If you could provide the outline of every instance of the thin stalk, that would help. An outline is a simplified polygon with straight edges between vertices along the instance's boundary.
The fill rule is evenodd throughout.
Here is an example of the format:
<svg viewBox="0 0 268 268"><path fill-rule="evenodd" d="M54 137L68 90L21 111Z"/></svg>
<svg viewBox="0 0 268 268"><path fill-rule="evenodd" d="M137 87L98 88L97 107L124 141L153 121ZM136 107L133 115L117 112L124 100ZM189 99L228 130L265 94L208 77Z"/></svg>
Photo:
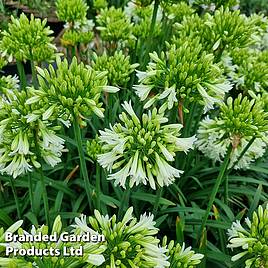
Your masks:
<svg viewBox="0 0 268 268"><path fill-rule="evenodd" d="M49 205L47 191L46 187L44 174L42 168L42 166L39 170L39 173L41 178L41 182L43 193L42 192L43 198L45 214L46 224L49 228L50 227L50 223L49 210Z"/></svg>
<svg viewBox="0 0 268 268"><path fill-rule="evenodd" d="M248 143L243 150L240 155L235 162L231 167L226 173L226 177L224 183L225 183L224 192L224 199L226 204L228 203L229 195L229 185L228 176L233 169L239 162L248 150L255 140L256 138L254 135Z"/></svg>
<svg viewBox="0 0 268 268"><path fill-rule="evenodd" d="M22 62L17 60L16 65L17 65L18 75L19 73L20 83L21 89L24 89L25 88L27 84L25 72L24 67Z"/></svg>
<svg viewBox="0 0 268 268"><path fill-rule="evenodd" d="M118 215L119 219L122 219L124 214L126 210L127 209L124 209L129 207L129 203L130 189L128 185L127 188L123 193L123 194L120 204Z"/></svg>
<svg viewBox="0 0 268 268"><path fill-rule="evenodd" d="M100 212L101 202L100 198L101 192L101 169L98 163L96 163L96 192L97 200L96 207Z"/></svg>
<svg viewBox="0 0 268 268"><path fill-rule="evenodd" d="M38 88L38 83L36 70L35 65L33 60L30 61L31 66L32 78L32 82L35 88Z"/></svg>
<svg viewBox="0 0 268 268"><path fill-rule="evenodd" d="M21 220L21 216L20 205L16 190L13 179L14 178L10 177L10 183L13 194L15 201L17 212L19 220L20 218Z"/></svg>
<svg viewBox="0 0 268 268"><path fill-rule="evenodd" d="M227 154L225 157L225 159L221 167L219 174L217 178L213 189L211 194L207 209L205 214L202 220L200 231L200 235L201 234L204 232L205 228L208 218L209 214L211 210L217 194L220 186L222 182L224 175L227 169L229 163L230 157L232 150L232 146L230 146L228 150Z"/></svg>
<svg viewBox="0 0 268 268"><path fill-rule="evenodd" d="M148 53L150 52L152 44L154 30L156 23L158 9L160 4L160 0L155 0L154 5L153 13L150 26L150 31L147 39L145 53L143 59L143 63L141 67L145 65L147 63L148 57Z"/></svg>
<svg viewBox="0 0 268 268"><path fill-rule="evenodd" d="M30 201L31 207L32 212L34 212L33 207L33 186L32 175L29 171L28 176L29 192Z"/></svg>
<svg viewBox="0 0 268 268"><path fill-rule="evenodd" d="M148 36L152 37L156 22L157 14L160 3L160 0L155 0L154 5L153 15L152 18L150 28L150 35Z"/></svg>
<svg viewBox="0 0 268 268"><path fill-rule="evenodd" d="M80 165L82 176L84 180L86 193L87 194L88 202L90 209L92 208L92 198L91 191L92 193L92 188L89 182L88 170L87 172L87 170L85 157L83 149L81 133L80 127L77 119L75 119L73 124L75 137L80 160Z"/></svg>
<svg viewBox="0 0 268 268"><path fill-rule="evenodd" d="M153 213L155 217L157 214L160 201L161 195L162 197L162 192L163 188L161 186L159 189L158 187L156 198L153 209Z"/></svg>

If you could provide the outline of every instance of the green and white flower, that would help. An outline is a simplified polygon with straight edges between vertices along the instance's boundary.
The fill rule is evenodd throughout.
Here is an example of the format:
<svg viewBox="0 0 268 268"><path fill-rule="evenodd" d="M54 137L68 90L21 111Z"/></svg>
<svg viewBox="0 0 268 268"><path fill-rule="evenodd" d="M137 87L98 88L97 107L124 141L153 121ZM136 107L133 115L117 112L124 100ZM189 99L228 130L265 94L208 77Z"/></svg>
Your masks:
<svg viewBox="0 0 268 268"><path fill-rule="evenodd" d="M241 252L237 254L232 257L232 261L236 261L243 257L246 257L245 264L245 268L262 268L267 267L268 263L268 205L264 210L262 206L259 206L257 212L254 212L251 220L248 218L245 219L245 227L243 227L239 221L234 222L229 230L228 229L229 242L227 247L233 249L239 249Z"/></svg>
<svg viewBox="0 0 268 268"><path fill-rule="evenodd" d="M11 94L3 95L0 101L1 110L0 125L0 172L13 176L15 178L28 172L32 172L34 168L40 168L41 164L40 161L43 160L53 167L61 161L61 156L64 149L64 140L56 135L60 127L54 126L52 122L42 118L43 114L43 109L38 106L38 104L28 104L27 101L29 92L25 91L20 92L17 90L13 90Z"/></svg>
<svg viewBox="0 0 268 268"><path fill-rule="evenodd" d="M145 104L145 108L149 107L158 100L162 100L163 104L161 110L170 109L179 102L187 101L200 103L204 108L204 113L213 108L214 104L218 104L222 102L226 93L231 89L231 85L222 75L222 71L219 66L213 63L213 55L202 52L202 46L197 39L192 39L188 38L187 40L182 40L179 46L172 45L166 53L162 52L160 56L155 52L150 54L152 61L148 64L146 72L138 72L137 75L139 79L139 85L134 86L136 93L142 101L149 99ZM147 98L150 93L154 97Z"/></svg>
<svg viewBox="0 0 268 268"><path fill-rule="evenodd" d="M31 90L33 97L27 101L30 103L40 102L46 110L47 117L50 118L50 115L56 115L64 120L77 120L77 118L83 119L95 114L99 117L104 117L102 105L100 99L103 91L114 92L120 90L114 87L112 88L107 86L106 72L98 72L87 66L82 63L78 64L76 57L74 57L69 65L66 59L62 61L57 57L57 67L56 71L52 65L49 66L48 70L44 70L40 68L37 69L38 73L38 78L40 86L39 90L33 89Z"/></svg>
<svg viewBox="0 0 268 268"><path fill-rule="evenodd" d="M127 210L121 222L117 220L116 215L113 215L110 219L108 215L105 216L101 215L99 211L95 210L94 212L94 216L88 218L88 224L86 224L84 216L81 216L81 220L76 218L77 225L73 225L74 231L76 234L76 229L80 230L90 230L92 229L100 235L104 235L106 240L103 244L107 247L103 254L105 260L102 267L129 267L162 268L169 267L168 257L166 255L167 249L159 245L159 241L156 237L158 230L155 226L155 223L151 214L147 215L145 214L141 215L139 220L132 215L133 211L132 207ZM83 226L81 229L81 221Z"/></svg>
<svg viewBox="0 0 268 268"><path fill-rule="evenodd" d="M11 22L8 26L8 30L2 32L3 37L0 43L0 51L3 51L4 54L14 58L19 61L24 61L28 60L35 61L48 61L53 59L57 50L56 46L52 43L53 37L50 36L54 32L48 27L46 27L46 19L42 21L40 19L36 19L32 14L30 20L29 20L25 14L21 14L18 19L11 16Z"/></svg>
<svg viewBox="0 0 268 268"><path fill-rule="evenodd" d="M203 152L208 157L216 161L223 161L229 147L232 146L232 149L229 167L232 167L236 162L235 169L248 168L249 164L253 162L264 154L267 147L267 125L268 115L263 109L262 102L253 100L249 101L246 97L242 99L241 93L235 101L230 96L228 99L226 104L221 104L221 111L218 117L211 119L207 117L201 122L198 131L197 140L196 144L199 150ZM245 153L240 160L236 163L238 159L250 141L254 136L255 139L252 144Z"/></svg>
<svg viewBox="0 0 268 268"><path fill-rule="evenodd" d="M162 245L163 247L167 247L167 252L168 260L170 263L170 267L175 268L183 267L186 268L195 268L200 263L204 256L203 254L198 254L194 252L191 248L191 247L186 248L185 243L182 244L182 247L180 244L176 244L173 240L168 243L167 244L167 239L166 235L163 239Z"/></svg>
<svg viewBox="0 0 268 268"><path fill-rule="evenodd" d="M146 114L142 114L142 119L138 118L133 109L131 103L124 102L123 107L125 111L119 117L123 124L118 123L103 131L100 131L100 140L103 145L103 149L104 153L98 156L98 161L102 167L111 172L115 170L116 172L109 175L108 180L115 180L115 185L119 185L125 188L128 184L131 188L136 185L149 183L152 188L156 190L156 183L161 187L172 184L176 178L178 178L184 172L171 166L169 163L175 161L176 152L181 151L186 153L193 148L193 143L196 137L180 138L180 130L183 126L179 124L172 124L162 125L168 122L168 119L158 112L156 108Z"/></svg>

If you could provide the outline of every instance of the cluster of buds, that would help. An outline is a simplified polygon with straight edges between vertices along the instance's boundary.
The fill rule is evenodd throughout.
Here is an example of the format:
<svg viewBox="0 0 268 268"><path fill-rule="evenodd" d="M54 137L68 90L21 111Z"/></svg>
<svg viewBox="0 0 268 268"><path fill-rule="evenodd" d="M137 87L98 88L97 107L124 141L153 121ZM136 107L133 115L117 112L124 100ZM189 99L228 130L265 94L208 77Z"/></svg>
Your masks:
<svg viewBox="0 0 268 268"><path fill-rule="evenodd" d="M268 205L264 210L262 206L259 206L257 212L254 212L251 220L247 217L245 221L246 225L244 228L239 221L234 222L231 227L228 231L229 241L228 248L235 249L239 249L242 251L232 257L232 261L236 261L243 257L245 258L245 268L263 268L267 267L268 263Z"/></svg>
<svg viewBox="0 0 268 268"><path fill-rule="evenodd" d="M156 183L161 187L172 184L177 176L177 179L184 172L171 166L168 162L173 162L177 151L182 151L186 153L193 148L194 136L189 138L180 138L180 130L183 126L179 124L175 124L161 125L169 120L158 112L156 108L146 114L143 114L141 119L138 118L133 109L131 103L124 102L123 107L126 110L119 117L123 124L119 123L104 131L100 131L100 140L103 145L103 149L104 153L98 156L98 161L102 167L106 169L111 173L113 169L118 171L109 175L108 180L115 180L115 185L119 185L125 188L127 184L131 187L135 185L150 183L151 188L156 189ZM127 182L127 178L131 179Z"/></svg>

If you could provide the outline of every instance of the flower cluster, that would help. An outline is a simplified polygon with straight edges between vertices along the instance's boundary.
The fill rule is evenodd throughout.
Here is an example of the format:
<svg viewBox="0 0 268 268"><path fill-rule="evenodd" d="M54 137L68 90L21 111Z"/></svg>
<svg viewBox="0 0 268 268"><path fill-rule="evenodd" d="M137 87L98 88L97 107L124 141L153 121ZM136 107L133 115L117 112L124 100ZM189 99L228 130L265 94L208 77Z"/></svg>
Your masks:
<svg viewBox="0 0 268 268"><path fill-rule="evenodd" d="M93 139L88 140L87 143L87 153L92 160L95 161L97 160L97 155L101 154L102 152L102 148L99 137L97 134L96 137Z"/></svg>
<svg viewBox="0 0 268 268"><path fill-rule="evenodd" d="M56 135L56 134L60 127L52 125L52 122L48 121L47 113L36 104L28 104L29 92L24 91L20 92L15 89L11 90L7 90L5 94L1 97L0 104L1 109L0 124L0 172L13 176L15 178L20 175L33 171L33 168L40 168L42 160L53 167L61 161L61 157L64 147L64 140Z"/></svg>
<svg viewBox="0 0 268 268"><path fill-rule="evenodd" d="M119 168L120 170L109 175L108 180L115 180L115 185L119 185L125 188L127 184L131 187L142 183L146 185L148 183L154 189L156 189L156 183L161 187L172 184L177 176L177 179L184 172L171 166L168 162L173 162L177 151L181 151L188 152L188 150L193 148L193 143L196 137L184 138L179 138L182 125L177 124L161 125L169 120L162 114L158 113L156 108L143 115L141 121L136 115L130 103L124 102L123 107L127 113L123 112L119 117L123 124L119 123L104 131L100 131L100 139L103 144L103 150L105 153L98 155L98 161L102 167L106 169L110 172ZM127 182L127 178L131 179Z"/></svg>
<svg viewBox="0 0 268 268"><path fill-rule="evenodd" d="M132 215L133 211L133 208L129 208L122 220L117 222L116 214L109 218L109 215L103 216L96 210L94 212L94 217L88 217L89 227L88 225L86 215L75 219L75 225L73 225L74 231L76 233L92 232L104 235L106 239L105 243L106 249L103 253L105 260L102 267L137 267L156 268L154 267L162 268L169 267L168 257L166 255L167 250L159 245L160 240L156 238L158 231L153 220L153 215L141 215L139 220Z"/></svg>
<svg viewBox="0 0 268 268"><path fill-rule="evenodd" d="M117 43L125 43L134 38L132 34L132 24L130 20L123 11L122 9L117 9L113 6L109 8L102 9L97 17L97 28L100 32L102 41L114 42L114 46Z"/></svg>
<svg viewBox="0 0 268 268"><path fill-rule="evenodd" d="M8 30L2 33L3 37L0 43L0 49L3 53L13 57L17 60L22 61L28 60L37 61L51 60L55 55L55 51L58 49L52 43L53 37L49 36L54 32L48 28L50 27L46 27L46 19L42 21L40 19L36 19L32 14L30 20L29 20L25 14L21 14L19 20L11 16L11 22L8 26Z"/></svg>
<svg viewBox="0 0 268 268"><path fill-rule="evenodd" d="M236 84L236 88L237 88L245 92L251 90L255 92L263 92L268 90L268 86L267 82L268 76L268 71L267 67L268 61L268 51L263 51L244 49L235 49L229 56L223 57L223 62L225 66L227 74L231 78L232 82Z"/></svg>
<svg viewBox="0 0 268 268"><path fill-rule="evenodd" d="M23 249L28 250L33 248L38 253L33 256L24 256L16 255L12 256L12 254L8 257L4 257L0 258L0 267L23 267L27 268L34 267L55 267L53 268L69 267L78 268L84 266L91 268L102 265L104 261L103 253L106 248L106 246L91 242L64 242L60 240L61 235L63 231L62 226L61 217L57 216L54 223L50 234L48 226L43 225L37 228L32 226L30 233L20 228L23 222L19 221L14 224L4 232L3 229L0 229L0 253L1 251L1 246L4 247L10 246L9 243L5 243L3 240L6 232L16 233L19 235L30 235L34 236L41 233L42 236L56 235L58 239L56 242L52 241L46 242L13 242L12 247L16 249ZM68 249L71 248L77 249L82 246L83 252L83 256L64 256L64 248ZM54 255L42 256L42 251L43 253L46 249L54 254ZM37 256L41 256L43 257L35 257Z"/></svg>
<svg viewBox="0 0 268 268"><path fill-rule="evenodd" d="M185 38L189 36L195 37L199 37L203 46L203 49L215 55L215 60L220 61L223 52L229 52L234 49L247 47L257 42L258 40L256 36L258 28L256 24L259 20L258 16L247 17L243 15L241 15L239 10L235 11L232 11L227 8L225 10L222 6L219 10L216 10L214 16L208 13L202 18L195 14L194 16L184 18L182 22L176 24L177 35Z"/></svg>
<svg viewBox="0 0 268 268"><path fill-rule="evenodd" d="M82 21L86 18L88 7L85 0L57 0L56 3L56 12L59 19L66 22L73 23L77 21Z"/></svg>
<svg viewBox="0 0 268 268"><path fill-rule="evenodd" d="M13 76L13 78L10 74L9 76L1 76L0 79L0 93L5 95L6 94L11 94L14 89L16 89L15 90L19 88L19 81L17 77L18 76Z"/></svg>
<svg viewBox="0 0 268 268"><path fill-rule="evenodd" d="M139 64L130 64L130 57L124 55L121 50L120 52L116 52L112 55L108 56L105 52L103 55L99 56L98 57L96 53L93 54L93 59L92 66L94 70L99 71L107 71L108 84L112 86L122 86L120 87L126 86L127 83L130 79L132 73L134 72L135 68L139 66Z"/></svg>
<svg viewBox="0 0 268 268"><path fill-rule="evenodd" d="M216 161L223 161L229 147L232 146L231 160L229 166L230 168L235 162L236 164L235 168L247 168L251 162L263 155L267 146L268 114L264 111L262 102L253 100L251 101L244 97L240 94L234 101L230 96L227 100L227 104L222 104L219 116L213 119L208 118L208 117L201 121L197 137L198 139L196 143L197 147L208 157ZM252 138L255 138L252 145L248 149L242 158L236 163L244 149Z"/></svg>
<svg viewBox="0 0 268 268"><path fill-rule="evenodd" d="M166 235L163 239L162 247L167 247L168 251L167 252L168 260L170 264L170 267L174 268L178 268L182 267L187 268L195 268L200 263L204 256L203 254L198 254L191 250L191 247L185 248L185 244L184 242L182 246L179 244L175 244L173 240L171 241L167 244L167 239Z"/></svg>
<svg viewBox="0 0 268 268"><path fill-rule="evenodd" d="M178 3L168 3L165 7L165 12L166 12L169 19L176 22L180 22L182 21L184 17L188 17L192 15L195 11L191 6L184 2L180 2Z"/></svg>
<svg viewBox="0 0 268 268"><path fill-rule="evenodd" d="M44 70L40 68L37 69L39 74L38 79L40 86L38 90L32 90L33 97L28 101L32 103L40 102L47 109L46 113L50 116L56 113L60 119L67 120L75 118L77 119L83 119L89 116L93 113L100 117L104 117L103 112L102 103L99 102L101 94L104 90L116 92L118 88L105 86L107 85L106 72L97 72L88 66L86 66L82 63L78 64L76 57L74 57L70 65L69 65L66 59L62 61L57 57L57 67L56 71L52 65L49 66L48 70Z"/></svg>
<svg viewBox="0 0 268 268"><path fill-rule="evenodd" d="M242 257L246 258L245 264L245 268L262 268L267 267L268 263L268 205L264 210L262 206L258 206L258 211L253 213L252 221L247 217L245 221L246 225L244 228L239 221L234 222L228 232L229 239L229 243L227 247L232 249L241 248L241 252L232 257L232 261L236 261Z"/></svg>
<svg viewBox="0 0 268 268"><path fill-rule="evenodd" d="M140 84L135 86L136 93L142 101L146 100L151 92L154 96L147 101L144 107L148 109L156 100L164 100L163 109L170 109L177 103L185 100L198 102L203 106L205 111L212 109L214 104L222 102L226 93L231 89L231 85L222 75L222 71L219 66L213 63L213 55L202 52L202 46L197 39L182 39L177 46L172 45L166 53L162 52L160 56L155 52L150 54L152 61L148 64L146 72L137 72Z"/></svg>

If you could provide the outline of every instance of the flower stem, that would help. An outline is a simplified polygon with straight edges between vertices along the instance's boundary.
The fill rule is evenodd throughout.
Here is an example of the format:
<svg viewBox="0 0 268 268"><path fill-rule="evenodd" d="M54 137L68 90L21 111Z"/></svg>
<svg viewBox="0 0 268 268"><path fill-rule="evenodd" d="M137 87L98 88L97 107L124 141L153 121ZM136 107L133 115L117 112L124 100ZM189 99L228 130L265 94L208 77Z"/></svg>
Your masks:
<svg viewBox="0 0 268 268"><path fill-rule="evenodd" d="M228 150L227 154L225 157L225 159L221 167L219 174L217 178L213 189L211 194L207 209L205 214L202 220L201 229L200 227L199 238L204 232L205 228L208 218L209 214L211 210L217 194L222 181L225 173L227 169L229 162L232 150L232 146L230 146Z"/></svg>
<svg viewBox="0 0 268 268"><path fill-rule="evenodd" d="M153 213L155 217L156 215L157 214L160 201L161 195L162 197L162 192L163 188L161 187L157 189L157 193L156 198L153 209Z"/></svg>
<svg viewBox="0 0 268 268"><path fill-rule="evenodd" d="M41 179L42 188L43 192L43 198L45 214L46 224L49 228L50 227L50 223L49 210L49 204L48 200L47 191L46 187L44 174L42 168L42 166L39 170L40 175Z"/></svg>
<svg viewBox="0 0 268 268"><path fill-rule="evenodd" d="M20 219L21 219L20 205L17 194L13 179L14 178L10 177L10 183L13 194L15 201L17 212L19 220Z"/></svg>
<svg viewBox="0 0 268 268"><path fill-rule="evenodd" d="M35 88L37 89L38 87L37 75L34 62L32 59L30 62L31 66L32 76L32 82Z"/></svg>
<svg viewBox="0 0 268 268"><path fill-rule="evenodd" d="M230 169L226 172L225 185L224 191L225 201L226 205L228 203L229 195L229 187L228 176L233 169L239 162L248 150L255 140L256 138L254 135L249 142L247 144L243 150L240 155L237 159L233 164Z"/></svg>
<svg viewBox="0 0 268 268"><path fill-rule="evenodd" d="M87 172L87 170L85 157L83 149L81 134L81 132L79 124L78 119L75 119L73 123L74 129L75 137L77 144L78 151L80 160L80 165L82 176L84 180L86 193L87 195L89 207L92 208L92 196L91 191L92 193L92 188L89 182L88 170Z"/></svg>
<svg viewBox="0 0 268 268"><path fill-rule="evenodd" d="M27 84L25 72L23 64L21 61L17 61L16 63L19 76L20 80L20 85L22 90L23 89L25 88Z"/></svg>
<svg viewBox="0 0 268 268"><path fill-rule="evenodd" d="M33 204L33 187L32 176L30 172L29 171L28 176L29 189L29 193L31 208L32 212L34 212L33 207L34 209Z"/></svg>
<svg viewBox="0 0 268 268"><path fill-rule="evenodd" d="M101 192L101 183L100 185L101 177L101 171L100 167L98 163L96 163L96 191L97 201L96 206L97 210L102 211L100 210L101 204L100 196Z"/></svg>

